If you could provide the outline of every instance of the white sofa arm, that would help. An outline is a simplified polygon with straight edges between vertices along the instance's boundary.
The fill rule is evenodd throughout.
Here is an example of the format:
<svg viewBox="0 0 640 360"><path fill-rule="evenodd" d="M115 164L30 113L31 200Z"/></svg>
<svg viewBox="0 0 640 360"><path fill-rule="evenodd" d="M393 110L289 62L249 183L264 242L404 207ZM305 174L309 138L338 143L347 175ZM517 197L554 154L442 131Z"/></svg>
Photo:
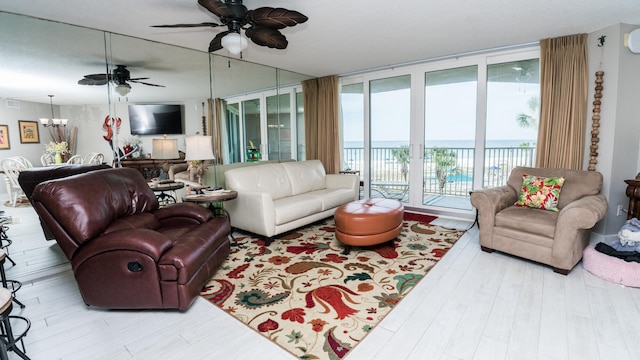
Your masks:
<svg viewBox="0 0 640 360"><path fill-rule="evenodd" d="M333 188L343 188L352 189L354 192L354 200L357 200L359 196L360 185L360 181L358 175L354 174L327 174L325 180L326 178L326 187L330 189Z"/></svg>
<svg viewBox="0 0 640 360"><path fill-rule="evenodd" d="M275 212L274 203L270 195L264 192L243 190L238 192L238 196L236 199L229 201L224 204L225 208L229 213L232 227L234 227L258 234L263 234L266 236L271 236L275 235Z"/></svg>

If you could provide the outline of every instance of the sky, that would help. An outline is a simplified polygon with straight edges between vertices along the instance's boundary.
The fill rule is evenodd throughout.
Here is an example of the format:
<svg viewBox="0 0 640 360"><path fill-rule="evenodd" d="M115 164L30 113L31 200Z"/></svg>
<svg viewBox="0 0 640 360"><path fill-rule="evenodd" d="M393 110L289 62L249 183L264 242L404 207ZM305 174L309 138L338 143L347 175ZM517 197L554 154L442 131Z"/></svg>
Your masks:
<svg viewBox="0 0 640 360"><path fill-rule="evenodd" d="M426 124L425 131L427 140L473 140L475 136L475 101L476 82L464 82L442 85L429 86L426 92ZM488 91L487 122L487 140L536 140L537 130L520 127L515 120L518 113L533 114L528 105L529 99L539 94L539 84L533 84L490 82ZM372 129L372 140L383 141L408 141L410 134L410 89L403 89L373 94L371 99ZM341 98L343 114L345 141L362 141L364 137L362 121L363 117L363 96L358 94L343 94Z"/></svg>

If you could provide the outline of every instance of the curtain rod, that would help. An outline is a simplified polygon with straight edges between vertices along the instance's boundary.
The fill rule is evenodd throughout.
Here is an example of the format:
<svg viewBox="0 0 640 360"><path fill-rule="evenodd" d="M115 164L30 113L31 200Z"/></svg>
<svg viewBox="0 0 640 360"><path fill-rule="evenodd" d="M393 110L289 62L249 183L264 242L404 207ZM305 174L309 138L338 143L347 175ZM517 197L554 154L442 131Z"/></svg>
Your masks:
<svg viewBox="0 0 640 360"><path fill-rule="evenodd" d="M488 49L472 51L450 55L446 55L432 58L412 61L397 64L381 66L379 67L345 73L338 75L340 77L345 77L357 75L384 70L413 65L422 64L438 61L481 54L499 51L510 50L524 48L534 46L539 46L539 42L530 42L521 44L505 46Z"/></svg>

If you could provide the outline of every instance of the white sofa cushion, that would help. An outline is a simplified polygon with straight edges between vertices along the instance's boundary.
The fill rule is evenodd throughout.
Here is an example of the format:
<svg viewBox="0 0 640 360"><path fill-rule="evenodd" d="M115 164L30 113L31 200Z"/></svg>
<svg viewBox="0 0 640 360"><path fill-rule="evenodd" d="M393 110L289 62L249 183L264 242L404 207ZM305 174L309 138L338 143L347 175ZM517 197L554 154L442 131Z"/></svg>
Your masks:
<svg viewBox="0 0 640 360"><path fill-rule="evenodd" d="M322 203L319 198L303 195L298 195L296 196L282 198L274 201L275 217L275 225L281 225L322 211Z"/></svg>
<svg viewBox="0 0 640 360"><path fill-rule="evenodd" d="M265 164L257 166L238 168L225 172L225 180L227 188L239 191L258 191L268 193L274 201L275 200L291 196L293 193L291 185L286 172L283 168L283 164Z"/></svg>
<svg viewBox="0 0 640 360"><path fill-rule="evenodd" d="M292 190L292 195L304 194L309 192L326 188L325 174L326 175L324 167L320 160L308 160L308 161L284 163L280 164L284 167L290 182Z"/></svg>
<svg viewBox="0 0 640 360"><path fill-rule="evenodd" d="M354 200L353 189L337 188L332 189L323 189L310 192L304 195L316 198L323 204L321 210L323 211L335 208L341 205Z"/></svg>

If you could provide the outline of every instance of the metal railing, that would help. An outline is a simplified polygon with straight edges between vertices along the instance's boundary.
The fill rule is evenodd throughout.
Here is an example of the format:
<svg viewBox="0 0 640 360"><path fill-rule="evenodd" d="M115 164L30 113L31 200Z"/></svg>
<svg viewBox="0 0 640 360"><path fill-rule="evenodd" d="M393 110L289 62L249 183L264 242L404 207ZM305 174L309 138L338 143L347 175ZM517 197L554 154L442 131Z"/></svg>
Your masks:
<svg viewBox="0 0 640 360"><path fill-rule="evenodd" d="M423 193L432 195L468 197L470 192L474 187L474 165L475 148L442 148L426 147L424 151L423 176ZM382 196L407 198L409 175L408 163L401 160L408 158L398 154L401 148L385 147L371 148L370 165L371 189L373 197ZM482 187L486 188L504 185L514 167L519 166L534 166L535 160L535 147L501 147L485 148L484 165ZM359 171L364 175L364 148L344 148L345 170Z"/></svg>

